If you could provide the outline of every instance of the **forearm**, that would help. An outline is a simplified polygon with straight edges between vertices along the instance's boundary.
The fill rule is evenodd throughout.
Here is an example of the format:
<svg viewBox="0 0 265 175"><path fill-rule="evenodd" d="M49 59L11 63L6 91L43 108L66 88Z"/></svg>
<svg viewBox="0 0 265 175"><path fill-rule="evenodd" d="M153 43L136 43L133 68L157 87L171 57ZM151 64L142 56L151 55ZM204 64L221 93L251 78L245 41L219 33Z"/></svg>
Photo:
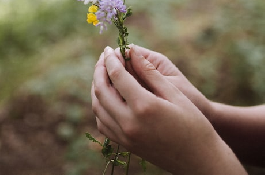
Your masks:
<svg viewBox="0 0 265 175"><path fill-rule="evenodd" d="M200 174L201 175L222 175L226 174L241 175L247 175L247 173L233 152L223 140L217 135L209 142L206 140L200 140L201 143L196 145L193 150L197 150L195 152L183 149L183 152L186 154L181 158L183 165L179 167L178 163L174 164L178 171L172 172L175 175L179 174L188 175Z"/></svg>
<svg viewBox="0 0 265 175"><path fill-rule="evenodd" d="M212 124L218 133L222 138L233 150L242 162L261 166L265 166L265 105L250 107L239 107L231 106L213 102L211 105L211 112L208 114Z"/></svg>

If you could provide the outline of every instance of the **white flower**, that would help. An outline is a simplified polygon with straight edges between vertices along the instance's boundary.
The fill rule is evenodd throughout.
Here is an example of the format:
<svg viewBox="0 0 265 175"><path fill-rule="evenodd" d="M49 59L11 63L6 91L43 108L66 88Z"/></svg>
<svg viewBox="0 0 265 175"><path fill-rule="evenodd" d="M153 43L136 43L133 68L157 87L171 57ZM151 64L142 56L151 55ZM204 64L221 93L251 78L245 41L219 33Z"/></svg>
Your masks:
<svg viewBox="0 0 265 175"><path fill-rule="evenodd" d="M77 0L80 1L84 1L84 4L87 4L91 2L91 3L96 4L94 3L98 2L98 0Z"/></svg>

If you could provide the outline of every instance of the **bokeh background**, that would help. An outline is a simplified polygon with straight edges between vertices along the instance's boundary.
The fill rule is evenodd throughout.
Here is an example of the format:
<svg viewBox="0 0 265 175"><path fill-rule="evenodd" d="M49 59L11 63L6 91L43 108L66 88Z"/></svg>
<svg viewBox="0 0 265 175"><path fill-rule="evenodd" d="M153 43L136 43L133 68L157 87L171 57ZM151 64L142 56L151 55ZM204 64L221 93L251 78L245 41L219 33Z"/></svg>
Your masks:
<svg viewBox="0 0 265 175"><path fill-rule="evenodd" d="M101 53L106 46L117 47L116 43L117 31L114 26L110 26L108 30L100 36L98 28L86 23L87 6L74 0L40 0L36 1L24 0L0 0L0 175L101 175L105 165L98 146L89 142L85 137L85 132L90 132L93 136L102 141L104 137L97 132L94 116L91 110L90 88L95 63ZM134 14L126 23L130 34L129 41L162 53L169 57L196 87L204 93L209 99L227 104L244 106L262 104L265 99L265 0L259 0L154 0L127 0L127 4L132 6ZM153 165L147 165L147 173L143 172L138 164L139 158L133 157L131 173L140 175L147 174L158 175L169 174ZM264 170L256 167L246 166L250 174L257 175L265 174ZM122 170L118 170L118 174L122 174Z"/></svg>

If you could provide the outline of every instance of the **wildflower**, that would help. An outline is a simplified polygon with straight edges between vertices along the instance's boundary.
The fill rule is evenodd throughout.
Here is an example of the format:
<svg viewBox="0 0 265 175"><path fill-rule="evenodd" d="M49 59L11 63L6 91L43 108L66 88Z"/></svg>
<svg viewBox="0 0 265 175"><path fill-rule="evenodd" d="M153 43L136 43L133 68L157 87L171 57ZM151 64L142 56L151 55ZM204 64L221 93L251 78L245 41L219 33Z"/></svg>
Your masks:
<svg viewBox="0 0 265 175"><path fill-rule="evenodd" d="M93 5L89 7L88 12L90 13L87 13L87 22L89 23L93 23L93 25L97 25L99 22L96 15L94 14L97 12L98 8L96 5Z"/></svg>
<svg viewBox="0 0 265 175"><path fill-rule="evenodd" d="M93 25L96 25L100 22L97 20L97 16L93 13L88 13L87 16L87 22L89 23L93 23Z"/></svg>
<svg viewBox="0 0 265 175"><path fill-rule="evenodd" d="M120 13L126 13L127 11L126 7L123 2L123 0L103 0L99 1L99 10L95 13L97 17L98 20L100 21L97 26L100 26L100 33L102 33L102 31L107 29L107 24L112 24L112 20L117 20L117 14Z"/></svg>
<svg viewBox="0 0 265 175"><path fill-rule="evenodd" d="M84 1L84 4L87 4L91 2L91 3L95 4L98 0L76 0L79 1Z"/></svg>
<svg viewBox="0 0 265 175"><path fill-rule="evenodd" d="M125 5L124 5L122 0L101 0L99 3L99 10L96 14L99 20L102 21L106 21L111 24L111 20L114 18L116 18L115 15L117 15L118 12L125 13L126 13L127 10Z"/></svg>
<svg viewBox="0 0 265 175"><path fill-rule="evenodd" d="M89 7L88 12L93 13L97 12L98 11L98 7L95 5L93 5Z"/></svg>
<svg viewBox="0 0 265 175"><path fill-rule="evenodd" d="M77 0L79 1L83 1L85 5L89 3L93 4L88 8L87 18L87 22L99 27L100 29L100 33L107 29L108 24L112 24L112 22L113 22L119 31L118 44L120 47L121 52L124 59L127 59L125 53L125 51L128 47L128 43L127 38L129 34L126 27L124 26L124 22L126 18L130 16L132 12L130 8L127 9L126 5L124 4L125 0Z"/></svg>

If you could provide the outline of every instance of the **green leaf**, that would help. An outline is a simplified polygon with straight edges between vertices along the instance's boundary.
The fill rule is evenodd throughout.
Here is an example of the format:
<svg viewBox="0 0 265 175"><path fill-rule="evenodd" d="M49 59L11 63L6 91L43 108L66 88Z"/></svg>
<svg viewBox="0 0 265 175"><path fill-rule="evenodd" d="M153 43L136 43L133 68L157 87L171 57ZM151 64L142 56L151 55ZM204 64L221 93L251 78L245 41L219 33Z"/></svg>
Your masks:
<svg viewBox="0 0 265 175"><path fill-rule="evenodd" d="M113 152L113 147L112 149L111 145L108 145L104 147L103 148L101 151L103 155L105 158L109 158Z"/></svg>
<svg viewBox="0 0 265 175"><path fill-rule="evenodd" d="M118 154L123 157L128 157L130 153L131 152L122 152Z"/></svg>
<svg viewBox="0 0 265 175"><path fill-rule="evenodd" d="M104 142L103 147L101 151L103 155L105 158L109 158L113 152L113 149L111 145L110 146L110 142L109 138L106 138Z"/></svg>
<svg viewBox="0 0 265 175"><path fill-rule="evenodd" d="M141 159L141 161L139 163L141 166L144 172L146 172L146 161L143 159Z"/></svg>
<svg viewBox="0 0 265 175"><path fill-rule="evenodd" d="M86 132L86 137L91 141L97 143L102 146L103 146L102 143L101 143L92 136L91 134L87 133Z"/></svg>
<svg viewBox="0 0 265 175"><path fill-rule="evenodd" d="M127 11L124 15L123 20L124 20L132 15L132 10L130 6L127 10Z"/></svg>
<svg viewBox="0 0 265 175"><path fill-rule="evenodd" d="M125 161L123 161L116 159L118 160L112 160L112 162L113 162L115 166L123 166L121 167L125 168L127 164Z"/></svg>

